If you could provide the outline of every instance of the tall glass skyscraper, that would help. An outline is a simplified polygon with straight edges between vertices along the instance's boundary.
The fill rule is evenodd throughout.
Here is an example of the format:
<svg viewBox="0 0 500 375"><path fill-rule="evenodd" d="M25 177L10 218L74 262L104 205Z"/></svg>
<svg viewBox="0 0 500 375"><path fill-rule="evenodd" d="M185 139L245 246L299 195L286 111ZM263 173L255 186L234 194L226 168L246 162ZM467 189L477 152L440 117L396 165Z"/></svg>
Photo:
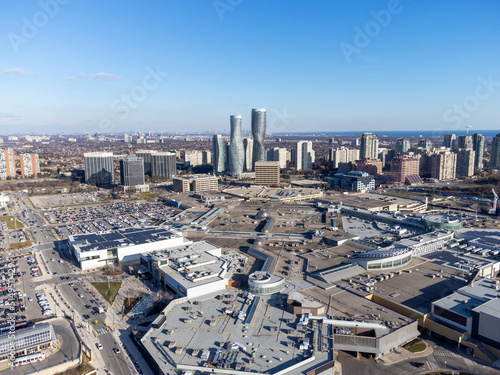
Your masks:
<svg viewBox="0 0 500 375"><path fill-rule="evenodd" d="M410 148L410 142L409 138L401 137L403 138L399 138L396 142L395 149L395 155L407 153Z"/></svg>
<svg viewBox="0 0 500 375"><path fill-rule="evenodd" d="M213 146L212 150L213 156L213 173L222 173L227 169L225 168L226 158L225 141L222 135L217 134L213 136Z"/></svg>
<svg viewBox="0 0 500 375"><path fill-rule="evenodd" d="M108 186L114 183L114 175L113 152L92 152L84 154L84 159L85 179L86 183L90 184L94 184L97 186Z"/></svg>
<svg viewBox="0 0 500 375"><path fill-rule="evenodd" d="M229 171L233 177L238 178L243 171L244 159L244 150L242 132L242 115L231 115L230 118L231 134L230 138L229 157Z"/></svg>
<svg viewBox="0 0 500 375"><path fill-rule="evenodd" d="M485 139L483 135L479 133L476 133L472 136L473 140L473 149L475 152L475 160L474 167L478 169L483 169L483 165L484 143Z"/></svg>
<svg viewBox="0 0 500 375"><path fill-rule="evenodd" d="M451 149L455 149L456 147L456 135L454 134L444 134L444 137L443 146Z"/></svg>
<svg viewBox="0 0 500 375"><path fill-rule="evenodd" d="M493 138L492 142L492 146L490 160L490 168L493 169L500 169L500 133L499 133Z"/></svg>
<svg viewBox="0 0 500 375"><path fill-rule="evenodd" d="M144 162L142 158L132 154L131 154L120 160L120 179L121 185L125 186L129 186L144 185L145 181L144 178Z"/></svg>
<svg viewBox="0 0 500 375"><path fill-rule="evenodd" d="M264 141L265 134L266 128L266 109L252 109L252 114L251 121L253 138L254 142L253 147L253 160L252 164L253 170L255 166L255 162L266 161L266 153Z"/></svg>

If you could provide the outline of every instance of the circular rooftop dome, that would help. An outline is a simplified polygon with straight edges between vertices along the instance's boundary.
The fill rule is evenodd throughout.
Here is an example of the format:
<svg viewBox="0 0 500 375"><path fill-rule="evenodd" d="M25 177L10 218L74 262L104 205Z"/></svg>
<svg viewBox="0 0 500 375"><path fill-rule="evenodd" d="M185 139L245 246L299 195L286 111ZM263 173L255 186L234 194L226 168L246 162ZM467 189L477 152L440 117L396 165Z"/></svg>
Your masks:
<svg viewBox="0 0 500 375"><path fill-rule="evenodd" d="M285 286L285 279L282 277L270 274L266 272L258 271L249 275L248 284L248 288L251 293L258 295L264 295L273 294L279 292L283 290Z"/></svg>
<svg viewBox="0 0 500 375"><path fill-rule="evenodd" d="M430 214L423 217L426 227L429 230L443 229L446 230L453 230L455 231L463 229L463 220L459 216L446 214Z"/></svg>

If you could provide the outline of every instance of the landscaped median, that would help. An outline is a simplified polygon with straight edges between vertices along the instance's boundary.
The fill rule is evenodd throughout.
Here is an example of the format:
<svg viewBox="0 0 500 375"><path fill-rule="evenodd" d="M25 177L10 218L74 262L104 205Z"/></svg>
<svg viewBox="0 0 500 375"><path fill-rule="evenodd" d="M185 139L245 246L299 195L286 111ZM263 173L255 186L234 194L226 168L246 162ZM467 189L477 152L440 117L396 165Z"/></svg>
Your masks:
<svg viewBox="0 0 500 375"><path fill-rule="evenodd" d="M426 344L420 339L416 339L403 346L403 347L411 352L416 353L424 351L426 348Z"/></svg>
<svg viewBox="0 0 500 375"><path fill-rule="evenodd" d="M111 304L113 303L116 297L116 294L119 290L122 284L122 282L96 282L92 284L107 301Z"/></svg>

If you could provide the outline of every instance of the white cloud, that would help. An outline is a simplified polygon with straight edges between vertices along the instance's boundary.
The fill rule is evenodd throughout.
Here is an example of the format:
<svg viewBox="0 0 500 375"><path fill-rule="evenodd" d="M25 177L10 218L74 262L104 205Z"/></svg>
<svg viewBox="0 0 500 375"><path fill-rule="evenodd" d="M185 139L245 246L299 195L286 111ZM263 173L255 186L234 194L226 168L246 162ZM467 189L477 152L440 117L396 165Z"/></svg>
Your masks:
<svg viewBox="0 0 500 375"><path fill-rule="evenodd" d="M69 77L68 80L77 81L81 80L81 79L85 78L85 73L80 73L74 76Z"/></svg>
<svg viewBox="0 0 500 375"><path fill-rule="evenodd" d="M69 77L66 79L73 81L79 81L83 79L98 80L108 80L121 79L122 77L120 76L108 73L100 72L100 73L88 75L84 73L80 73L74 76Z"/></svg>
<svg viewBox="0 0 500 375"><path fill-rule="evenodd" d="M24 70L24 68L12 68L4 70L5 75L6 74L13 74L20 75L25 73Z"/></svg>
<svg viewBox="0 0 500 375"><path fill-rule="evenodd" d="M122 77L117 75L101 72L90 76L90 79L95 80L104 80L117 79L121 79Z"/></svg>

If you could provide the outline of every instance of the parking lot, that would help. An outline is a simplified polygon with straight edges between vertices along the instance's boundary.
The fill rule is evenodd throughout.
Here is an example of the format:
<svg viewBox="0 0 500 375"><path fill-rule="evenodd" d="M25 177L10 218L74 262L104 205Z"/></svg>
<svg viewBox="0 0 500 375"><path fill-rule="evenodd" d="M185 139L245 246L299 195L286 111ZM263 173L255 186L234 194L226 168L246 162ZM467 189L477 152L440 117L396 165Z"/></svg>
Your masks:
<svg viewBox="0 0 500 375"><path fill-rule="evenodd" d="M25 258L20 256L6 257L0 256L0 332L9 327L7 319L15 317L16 322L21 322L26 321L27 309L24 291L22 287L23 281L27 274L28 265Z"/></svg>
<svg viewBox="0 0 500 375"><path fill-rule="evenodd" d="M88 192L90 193L83 192L85 193L74 193L51 195L31 196L30 199L34 206L43 209L70 205L81 204L86 204L100 202L104 201L94 192Z"/></svg>
<svg viewBox="0 0 500 375"><path fill-rule="evenodd" d="M50 224L63 224L54 226L54 230L60 238L66 238L71 235L95 233L145 224L152 225L158 225L173 218L179 211L174 208L166 206L162 203L136 202L122 202L109 204L78 207L70 207L62 209L55 209L43 211L43 215L46 221Z"/></svg>

